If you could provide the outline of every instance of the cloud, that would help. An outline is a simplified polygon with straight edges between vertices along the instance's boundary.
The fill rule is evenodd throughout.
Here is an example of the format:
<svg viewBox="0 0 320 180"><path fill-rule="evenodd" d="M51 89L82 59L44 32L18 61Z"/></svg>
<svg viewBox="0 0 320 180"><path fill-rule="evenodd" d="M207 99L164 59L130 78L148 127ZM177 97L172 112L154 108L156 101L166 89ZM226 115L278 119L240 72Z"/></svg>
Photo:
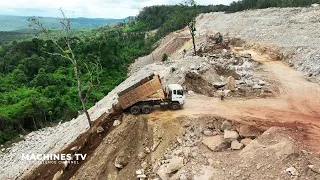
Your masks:
<svg viewBox="0 0 320 180"><path fill-rule="evenodd" d="M112 0L47 0L1 0L0 5L0 13L3 14L13 15L28 16L45 16L56 17L60 15L58 10L61 6L68 16L73 17L79 17L102 18L124 18L130 16L134 16L138 14L140 9L146 6L158 5L167 4L177 4L182 2L182 0L124 0L116 2ZM228 4L232 2L232 0L198 0L197 3L202 5L215 4Z"/></svg>

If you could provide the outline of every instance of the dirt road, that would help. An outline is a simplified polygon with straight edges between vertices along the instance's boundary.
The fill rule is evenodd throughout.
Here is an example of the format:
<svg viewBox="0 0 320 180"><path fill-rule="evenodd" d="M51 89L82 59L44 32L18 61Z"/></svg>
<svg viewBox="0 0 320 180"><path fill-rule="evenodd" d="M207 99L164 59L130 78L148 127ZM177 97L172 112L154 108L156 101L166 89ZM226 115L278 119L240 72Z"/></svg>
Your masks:
<svg viewBox="0 0 320 180"><path fill-rule="evenodd" d="M200 95L189 96L183 109L177 112L167 111L157 111L150 114L150 118L162 117L162 119L169 119L183 115L188 115L211 114L227 118L250 123L250 121L281 123L301 123L308 126L299 129L297 126L297 131L301 130L308 131L309 137L300 137L303 141L302 143L315 152L320 153L320 147L319 143L320 133L320 85L308 81L304 78L302 73L288 67L280 61L273 61L267 56L250 50L239 52L242 53L250 53L253 59L262 63L264 70L271 80L272 78L279 83L280 95L275 98L257 99L226 99L224 102L218 99Z"/></svg>
<svg viewBox="0 0 320 180"><path fill-rule="evenodd" d="M320 86L307 81L300 72L294 70L288 67L279 61L273 61L267 56L261 55L253 51L243 51L242 53L250 53L253 59L262 63L261 67L265 76L269 79L276 81L279 86L280 91L276 97L272 98L259 98L249 99L231 98L227 97L223 102L218 98L210 97L202 95L192 95L187 97L187 102L182 110L176 111L163 111L155 109L153 113L136 117L130 115L123 119L121 124L116 130L104 131L105 135L87 134L90 137L89 144L94 142L95 146L86 145L78 145L81 139L87 139L86 134L70 146L69 149L75 146L84 147L82 153L88 153L90 158L85 162L80 165L70 165L63 175L62 179L73 177L73 179L80 179L84 177L88 179L104 179L107 177L110 179L132 179L135 175L135 170L139 169L142 164L139 159L139 153L143 151L145 147L152 147L158 143L156 150L148 156L146 162L151 162L151 167L162 156L179 135L183 124L182 119L188 119L199 120L198 126L206 121L200 119L211 114L214 118L226 119L243 124L251 124L265 130L273 126L284 127L289 130L290 136L298 143L302 145L304 149L320 154L320 145L319 141L320 137ZM24 179L51 179L61 167L50 165L45 165L38 168ZM116 159L125 155L130 158L123 163L128 164L120 171L113 165ZM101 139L97 142L96 135ZM109 121L111 127L113 121ZM223 154L222 159L226 158ZM273 172L270 174L277 174Z"/></svg>

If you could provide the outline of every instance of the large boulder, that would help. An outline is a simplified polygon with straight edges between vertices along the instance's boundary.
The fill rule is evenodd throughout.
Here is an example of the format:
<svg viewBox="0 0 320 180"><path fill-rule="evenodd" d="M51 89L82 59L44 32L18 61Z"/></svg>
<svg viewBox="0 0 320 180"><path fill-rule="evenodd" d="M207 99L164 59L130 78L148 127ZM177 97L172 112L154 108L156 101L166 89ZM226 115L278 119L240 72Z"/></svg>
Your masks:
<svg viewBox="0 0 320 180"><path fill-rule="evenodd" d="M220 151L228 147L228 144L224 139L223 135L218 135L216 136L208 137L204 137L202 141L203 144L207 146L210 150L215 151Z"/></svg>
<svg viewBox="0 0 320 180"><path fill-rule="evenodd" d="M237 140L239 138L239 134L235 131L229 130L225 130L224 133L224 137L225 141L230 142Z"/></svg>
<svg viewBox="0 0 320 180"><path fill-rule="evenodd" d="M239 134L240 136L245 137L255 137L253 138L260 136L262 132L262 131L255 127L256 126L250 125L242 125L241 127L240 125Z"/></svg>

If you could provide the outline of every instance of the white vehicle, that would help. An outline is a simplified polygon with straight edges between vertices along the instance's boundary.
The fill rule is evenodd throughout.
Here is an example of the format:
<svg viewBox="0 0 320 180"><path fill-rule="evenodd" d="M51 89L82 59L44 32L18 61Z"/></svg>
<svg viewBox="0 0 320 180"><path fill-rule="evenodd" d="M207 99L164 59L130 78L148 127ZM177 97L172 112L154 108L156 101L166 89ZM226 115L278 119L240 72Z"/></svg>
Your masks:
<svg viewBox="0 0 320 180"><path fill-rule="evenodd" d="M143 79L141 81L119 93L118 92L119 99L118 97L119 104L123 110L130 110L131 113L135 115L142 113L147 114L151 113L153 106L158 105L162 107L168 107L173 110L181 109L185 102L184 90L181 85L177 84L171 84L164 88L162 86L161 80L159 76L155 74L150 75L150 76Z"/></svg>

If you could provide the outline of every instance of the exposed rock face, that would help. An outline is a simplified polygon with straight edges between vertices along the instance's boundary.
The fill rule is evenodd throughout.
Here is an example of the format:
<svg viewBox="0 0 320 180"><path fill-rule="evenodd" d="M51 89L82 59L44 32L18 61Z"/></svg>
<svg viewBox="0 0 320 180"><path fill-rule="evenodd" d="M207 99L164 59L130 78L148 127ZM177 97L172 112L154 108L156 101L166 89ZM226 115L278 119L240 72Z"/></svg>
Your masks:
<svg viewBox="0 0 320 180"><path fill-rule="evenodd" d="M281 131L283 131L283 129L281 128L277 128L273 127L271 128L265 132L255 140L254 140L241 151L240 156L245 157L250 157L254 154L257 154L262 151L267 152L268 152L269 156L269 158L280 160L287 157L295 152L296 148L295 148L293 140L289 139L285 137L282 137ZM272 141L268 141L268 139L275 139Z"/></svg>
<svg viewBox="0 0 320 180"><path fill-rule="evenodd" d="M316 32L314 18L315 17L319 16L319 7L311 7L307 8L272 8L254 11L245 11L236 13L231 15L222 13L213 13L205 14L197 22L197 31L203 31L228 32L229 36L238 37L250 44L255 44L258 42L262 44L269 44L276 45L277 48L266 49L272 58L280 60L289 60L293 64L295 68L303 72L306 76L315 77L319 80L320 58L319 53L320 49L319 45L319 36ZM306 24L310 24L310 28L305 28ZM277 26L270 27L270 24L277 24ZM261 21L260 17L268 17ZM283 58L287 56L288 54L290 58ZM215 21L212 21L212 17L214 17ZM289 24L293 24L292 28ZM308 33L308 37L304 36ZM286 28L286 31L281 31Z"/></svg>
<svg viewBox="0 0 320 180"><path fill-rule="evenodd" d="M220 151L226 148L227 148L228 144L225 140L224 141L223 135L218 135L216 136L208 137L204 137L202 141L203 144L207 146L210 150L215 151Z"/></svg>

